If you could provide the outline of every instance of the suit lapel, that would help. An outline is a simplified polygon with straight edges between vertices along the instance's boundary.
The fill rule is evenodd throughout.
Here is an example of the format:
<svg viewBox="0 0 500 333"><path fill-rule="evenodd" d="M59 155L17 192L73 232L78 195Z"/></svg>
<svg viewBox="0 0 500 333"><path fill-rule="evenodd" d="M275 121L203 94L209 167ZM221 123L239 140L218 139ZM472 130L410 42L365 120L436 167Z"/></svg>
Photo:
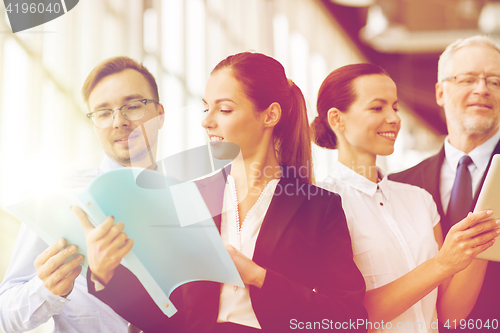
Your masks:
<svg viewBox="0 0 500 333"><path fill-rule="evenodd" d="M283 177L277 185L275 193L262 224L256 244L253 259L253 261L262 266L267 266L269 259L284 231L292 218L302 203L305 198L305 194L302 194L297 186L303 183L296 178L287 178Z"/></svg>
<svg viewBox="0 0 500 333"><path fill-rule="evenodd" d="M438 212L443 220L446 215L443 209L443 205L441 200L440 187L440 178L442 165L444 161L445 156L444 145L439 153L435 155L429 159L429 164L428 168L424 169L422 174L423 188L425 189L432 195L437 206Z"/></svg>
<svg viewBox="0 0 500 333"><path fill-rule="evenodd" d="M185 301L189 305L185 307L191 309L186 316L186 322L188 322L187 332L196 332L196 329L202 326L206 327L210 331L217 319L219 306L220 288L221 284L217 282L207 281L197 281L197 282L185 284L183 289ZM223 203L223 198L227 177L230 171L230 165L221 171L210 177L195 182L207 206L220 233L221 219L221 215Z"/></svg>
<svg viewBox="0 0 500 333"><path fill-rule="evenodd" d="M230 165L220 172L208 178L197 181L196 184L207 206L220 233L221 218L221 214L223 205L223 199L224 189L226 184L227 176L230 171Z"/></svg>
<svg viewBox="0 0 500 333"><path fill-rule="evenodd" d="M304 190L296 186L308 186L295 178L282 177L276 188L275 193L262 224L256 244L253 259L259 265L265 266L267 261L288 224L302 203L305 198ZM210 178L200 180L196 182L199 190L207 205L220 232L222 206L224 189L227 177L230 171L230 166Z"/></svg>

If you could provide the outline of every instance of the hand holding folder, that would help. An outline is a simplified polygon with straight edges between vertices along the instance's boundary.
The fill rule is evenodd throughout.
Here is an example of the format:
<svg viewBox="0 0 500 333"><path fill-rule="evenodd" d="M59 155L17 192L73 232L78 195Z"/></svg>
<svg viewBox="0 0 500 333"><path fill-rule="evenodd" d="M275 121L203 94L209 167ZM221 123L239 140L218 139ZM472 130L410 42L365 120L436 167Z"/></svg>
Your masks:
<svg viewBox="0 0 500 333"><path fill-rule="evenodd" d="M122 221L125 226L125 231L134 241L133 249L124 257L123 264L136 275L158 306L166 315L171 316L176 312L175 306L170 302L169 297L172 291L181 284L192 281L203 280L214 281L244 287L238 272L223 244L216 226L208 209L195 184L191 182L179 183L168 178L157 172L140 170L141 182L155 184L150 187L139 187L136 182L137 168L124 168L105 173L96 178L82 194L76 199L63 192L57 192L38 198L19 203L8 208L16 217L31 228L48 244L53 244L58 238L65 238L68 243L78 245L78 253L88 254L83 230L77 218L70 210L69 206L78 206L85 211L93 225L97 226L109 216L113 215L116 221ZM87 258L84 259L82 274L86 275Z"/></svg>
<svg viewBox="0 0 500 333"><path fill-rule="evenodd" d="M126 234L122 232L125 226L122 222L115 223L114 217L110 216L105 219L101 224L96 227L89 221L85 212L78 207L74 206L71 209L78 218L84 231L87 245L87 258L89 262L89 266L93 268L93 275L98 279L101 284L106 285L111 279L116 269L125 255L132 249L133 244L133 240L128 238Z"/></svg>

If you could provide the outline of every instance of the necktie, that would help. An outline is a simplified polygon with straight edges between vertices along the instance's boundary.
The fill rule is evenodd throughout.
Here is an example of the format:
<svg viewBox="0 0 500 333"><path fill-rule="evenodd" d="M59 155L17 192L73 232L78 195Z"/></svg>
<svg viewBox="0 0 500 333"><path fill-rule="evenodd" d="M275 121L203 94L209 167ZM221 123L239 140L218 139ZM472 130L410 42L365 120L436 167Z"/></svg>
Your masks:
<svg viewBox="0 0 500 333"><path fill-rule="evenodd" d="M449 226L450 227L465 218L472 207L473 198L472 195L472 181L470 172L467 166L473 162L468 155L464 155L459 161L449 204L447 214Z"/></svg>

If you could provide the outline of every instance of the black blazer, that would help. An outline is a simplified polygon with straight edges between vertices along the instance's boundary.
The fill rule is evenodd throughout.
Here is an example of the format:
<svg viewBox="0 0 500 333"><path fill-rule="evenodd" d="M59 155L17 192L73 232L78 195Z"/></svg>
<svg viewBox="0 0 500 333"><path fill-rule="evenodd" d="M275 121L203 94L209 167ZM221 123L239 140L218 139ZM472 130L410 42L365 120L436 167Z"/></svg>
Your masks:
<svg viewBox="0 0 500 333"><path fill-rule="evenodd" d="M418 186L428 191L433 197L441 217L441 223L443 230L445 236L450 227L445 212L443 211L440 193L440 179L441 167L445 157L444 146L439 153L423 161L419 164L407 170L395 174L389 175L389 179ZM468 318L473 320L480 319L483 324L489 319L490 326L493 319L500 323L500 262L489 262L484 282L476 304ZM472 212L476 202L491 163L491 157L486 170L481 181L472 206L470 210ZM491 328L482 330L476 329L468 329L459 331L476 332L492 332ZM500 153L500 141L494 149L492 156Z"/></svg>
<svg viewBox="0 0 500 333"><path fill-rule="evenodd" d="M265 281L261 289L251 286L250 293L252 305L263 332L282 332L297 328L299 323L316 322L334 327L337 321L349 330L358 319L364 321L357 331L366 332L367 313L362 304L365 291L364 279L353 261L350 237L340 199L338 195L303 182L285 170L279 182L261 228L256 244L253 260L259 265L267 269ZM220 283L204 281L187 283L177 288L170 297L179 311L169 319L162 313L134 275L123 266L119 266L113 277L104 290L96 292L93 284L88 277L89 292L96 296L124 318L147 333L158 332L209 332L214 329L219 310ZM222 172L197 183L201 193L213 215L216 224L220 230L220 216L226 174Z"/></svg>

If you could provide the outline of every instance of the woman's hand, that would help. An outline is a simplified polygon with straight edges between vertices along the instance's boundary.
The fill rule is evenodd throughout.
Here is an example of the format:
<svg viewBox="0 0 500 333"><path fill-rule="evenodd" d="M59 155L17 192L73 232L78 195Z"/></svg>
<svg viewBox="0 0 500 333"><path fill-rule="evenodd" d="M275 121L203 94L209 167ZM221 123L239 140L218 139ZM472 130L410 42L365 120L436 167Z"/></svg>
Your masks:
<svg viewBox="0 0 500 333"><path fill-rule="evenodd" d="M133 245L133 240L128 238L126 233L122 232L124 228L123 222L114 223L114 216L109 216L103 222L95 228L88 219L86 213L78 207L73 206L71 209L79 219L85 234L87 249L87 257L90 269L99 282L105 285L110 281L114 274L115 269L120 263L122 259L131 249Z"/></svg>
<svg viewBox="0 0 500 333"><path fill-rule="evenodd" d="M475 213L469 213L467 217L450 228L442 247L435 258L440 265L450 276L466 268L477 255L493 245L495 239L500 233L500 229L496 229L500 226L500 220L493 220L489 219L493 213L492 211L483 211Z"/></svg>
<svg viewBox="0 0 500 333"><path fill-rule="evenodd" d="M258 265L240 252L231 245L227 245L225 246L231 257L241 277L244 284L251 285L261 288L264 282L266 273L266 269L265 269Z"/></svg>

